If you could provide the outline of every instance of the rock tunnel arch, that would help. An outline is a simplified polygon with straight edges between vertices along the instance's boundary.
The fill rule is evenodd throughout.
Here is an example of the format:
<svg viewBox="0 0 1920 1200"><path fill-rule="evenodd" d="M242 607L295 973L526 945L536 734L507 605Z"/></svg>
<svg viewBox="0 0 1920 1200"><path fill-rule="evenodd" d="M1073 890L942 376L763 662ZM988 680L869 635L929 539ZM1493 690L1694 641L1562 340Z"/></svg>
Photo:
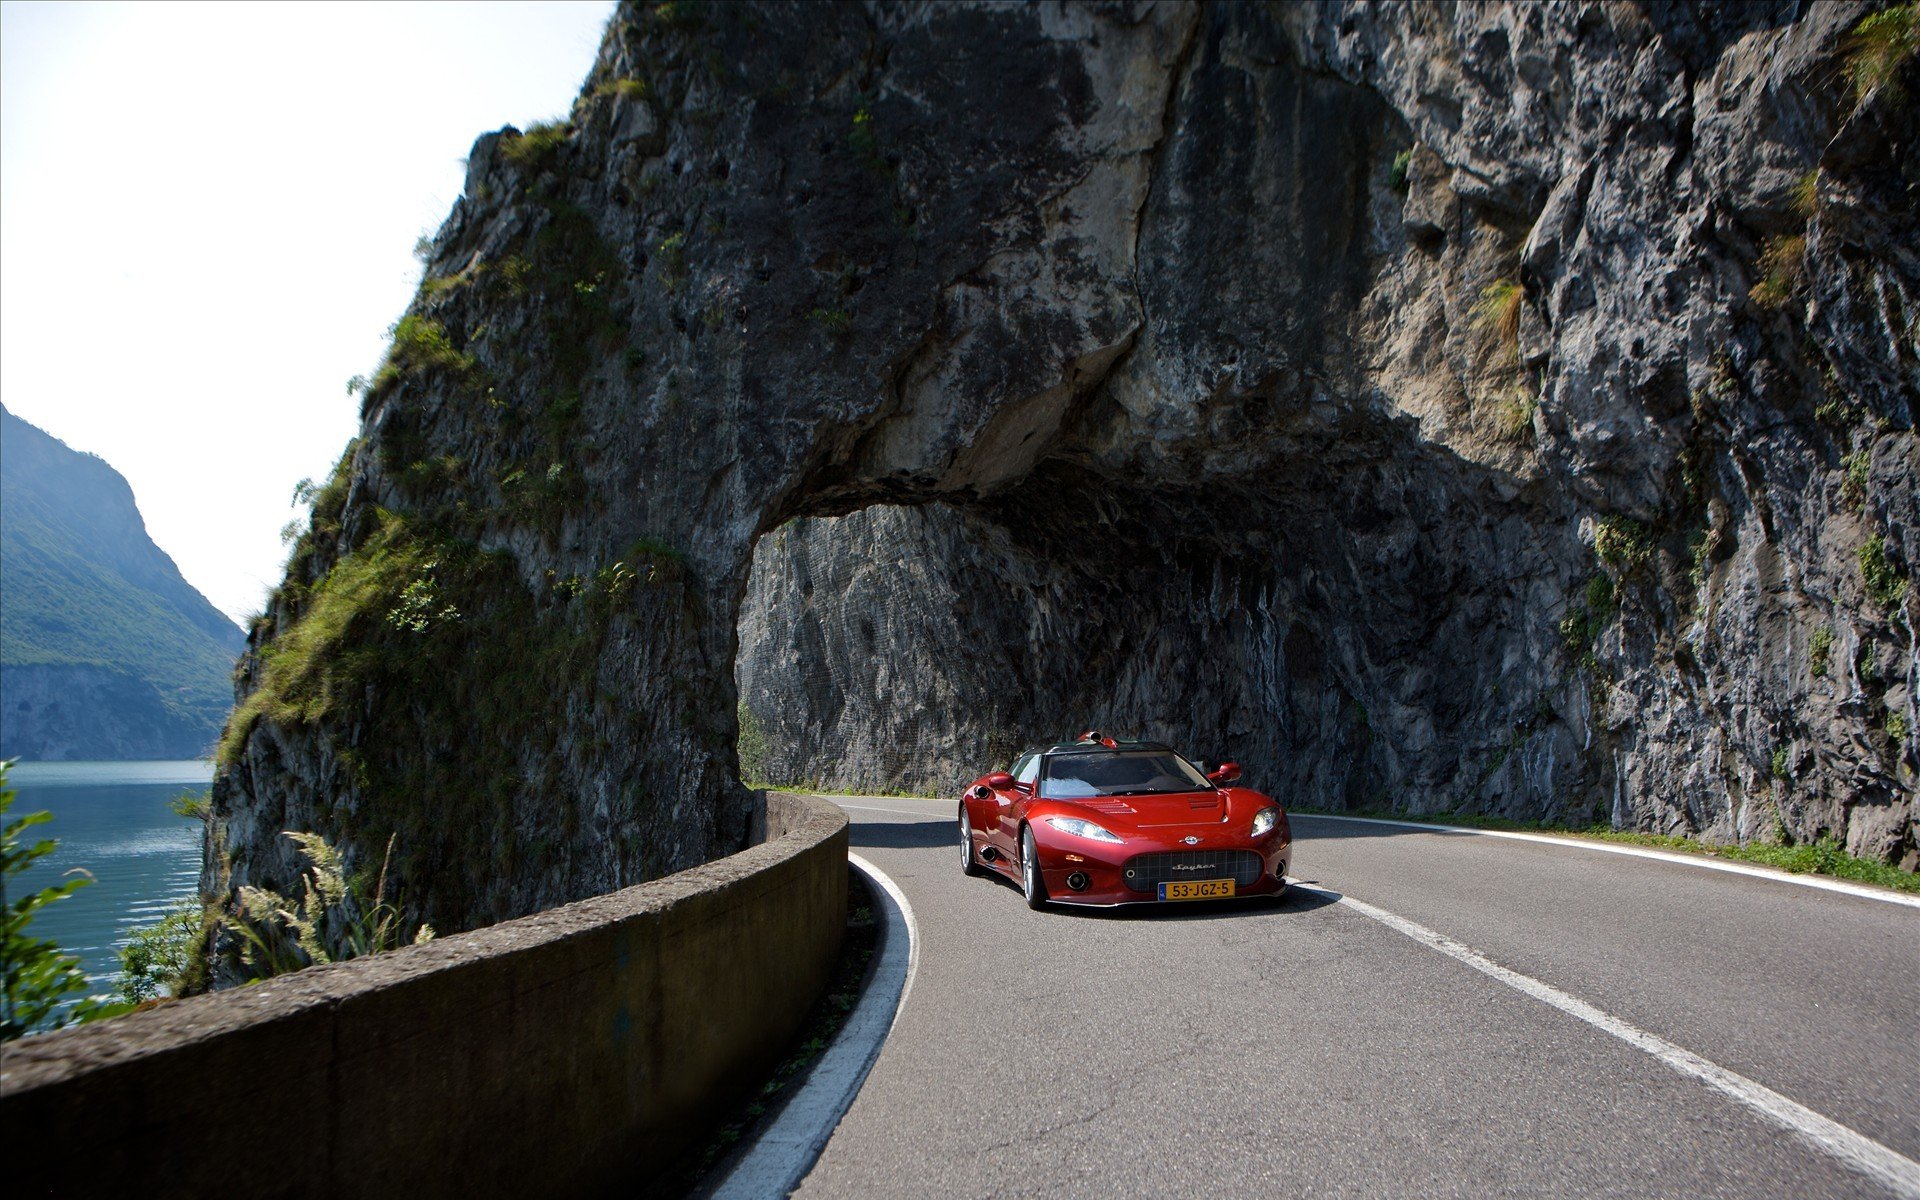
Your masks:
<svg viewBox="0 0 1920 1200"><path fill-rule="evenodd" d="M887 537L937 585L902 596L923 631L978 649L962 656L908 637L875 656L935 719L901 743L944 770L1089 716L1253 764L1256 782L1301 803L1433 808L1460 803L1742 837L1776 820L1892 857L1912 853L1912 748L1887 745L1843 699L1809 691L1802 639L1823 614L1843 654L1911 655L1910 641L1819 536L1840 490L1820 463L1839 456L1796 381L1828 369L1896 431L1873 457L1879 512L1913 512L1910 385L1888 338L1856 320L1821 361L1748 311L1736 249L1632 242L1674 199L1639 182L1679 168L1657 131L1679 98L1608 92L1608 62L1712 54L1765 27L1764 13L1673 36L1596 8L1579 44L1598 117L1643 139L1573 170L1529 137L1585 145L1579 128L1519 123L1488 98L1534 87L1506 58L1553 35L1536 9L1344 25L1289 6L1028 7L722 6L699 12L624 5L565 126L485 135L386 364L363 397L363 423L252 640L216 783L207 887L291 881L298 867L279 830L322 830L363 860L393 835L412 904L442 928L463 928L690 866L739 844L751 804L737 780L736 674L799 629L850 661L861 633L857 611L803 625L788 594L741 640L755 573L831 572ZM890 729L866 680L759 716L792 721L801 779L829 760L858 765L849 783L918 782L845 731ZM1391 52L1465 63L1446 105L1379 67ZM1900 234L1854 231L1882 296L1920 296L1893 249ZM1688 165L1683 201L1710 210L1725 162ZM1799 747L1806 786L1782 794L1768 768L1782 741ZM1912 680L1876 683L1873 704L1912 711ZM1912 562L1909 522L1885 519L1883 553ZM1809 736L1810 712L1845 725L1853 742Z"/></svg>

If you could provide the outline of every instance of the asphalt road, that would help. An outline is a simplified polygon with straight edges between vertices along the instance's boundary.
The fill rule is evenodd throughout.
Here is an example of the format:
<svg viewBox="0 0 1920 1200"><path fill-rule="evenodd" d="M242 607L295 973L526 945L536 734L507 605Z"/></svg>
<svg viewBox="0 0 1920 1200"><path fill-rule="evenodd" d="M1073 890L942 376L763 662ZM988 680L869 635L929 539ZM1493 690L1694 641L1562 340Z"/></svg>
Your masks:
<svg viewBox="0 0 1920 1200"><path fill-rule="evenodd" d="M1012 884L961 876L950 802L841 798L853 819L852 848L893 878L913 906L920 943L917 975L891 1035L863 1088L796 1194L805 1198L899 1196L1279 1197L1695 1196L1798 1197L1920 1195L1920 1034L1920 909L1784 883L1571 847L1295 817L1297 886L1288 899L1100 912L1030 912ZM1778 1094L1801 1118L1774 1117L1697 1077L1711 1067ZM1894 1175L1848 1165L1849 1146L1879 1144ZM1564 994L1601 1012L1598 1026L1540 998ZM1821 1144L1804 1126L1814 1113L1844 1128ZM1451 940L1429 944L1386 921L1390 915ZM1654 1036L1636 1045L1617 1031L1628 1027Z"/></svg>

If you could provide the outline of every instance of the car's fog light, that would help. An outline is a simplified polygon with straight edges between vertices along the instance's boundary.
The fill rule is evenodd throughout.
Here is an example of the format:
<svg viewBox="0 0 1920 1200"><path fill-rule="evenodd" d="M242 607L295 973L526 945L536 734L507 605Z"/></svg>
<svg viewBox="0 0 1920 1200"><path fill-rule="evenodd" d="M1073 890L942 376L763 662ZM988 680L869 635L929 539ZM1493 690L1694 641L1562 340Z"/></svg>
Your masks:
<svg viewBox="0 0 1920 1200"><path fill-rule="evenodd" d="M1070 889L1077 892L1085 890L1089 885L1089 877L1085 872L1075 871L1068 876L1067 883Z"/></svg>

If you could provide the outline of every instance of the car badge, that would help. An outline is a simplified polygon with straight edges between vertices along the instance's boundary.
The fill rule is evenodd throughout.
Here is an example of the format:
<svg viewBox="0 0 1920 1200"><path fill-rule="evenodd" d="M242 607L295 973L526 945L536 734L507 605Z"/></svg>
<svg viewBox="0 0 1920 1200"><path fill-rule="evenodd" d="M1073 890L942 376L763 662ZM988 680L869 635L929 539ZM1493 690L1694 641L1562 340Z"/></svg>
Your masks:
<svg viewBox="0 0 1920 1200"><path fill-rule="evenodd" d="M1201 839L1197 836L1190 835L1183 839L1184 844L1191 846L1198 845Z"/></svg>

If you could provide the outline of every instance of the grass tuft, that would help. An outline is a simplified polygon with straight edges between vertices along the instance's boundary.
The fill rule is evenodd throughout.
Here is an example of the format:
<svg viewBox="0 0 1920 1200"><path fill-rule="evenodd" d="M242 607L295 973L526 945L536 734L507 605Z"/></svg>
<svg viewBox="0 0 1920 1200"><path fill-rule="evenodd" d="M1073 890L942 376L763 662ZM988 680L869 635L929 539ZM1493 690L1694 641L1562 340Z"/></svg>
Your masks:
<svg viewBox="0 0 1920 1200"><path fill-rule="evenodd" d="M1750 288L1749 297L1764 309L1778 309L1787 303L1804 280L1806 239L1803 233L1772 238L1764 245L1758 264L1762 277Z"/></svg>
<svg viewBox="0 0 1920 1200"><path fill-rule="evenodd" d="M1818 679L1828 675L1830 665L1831 651L1835 635L1832 625L1823 625L1814 631L1810 644L1810 664L1811 674Z"/></svg>
<svg viewBox="0 0 1920 1200"><path fill-rule="evenodd" d="M514 166L528 170L535 170L548 166L570 135L570 127L564 120L535 122L517 137L503 141L501 148L502 156Z"/></svg>
<svg viewBox="0 0 1920 1200"><path fill-rule="evenodd" d="M1398 153L1392 161L1389 173L1389 182L1393 189L1404 196L1410 188L1409 171L1413 151L1411 147Z"/></svg>
<svg viewBox="0 0 1920 1200"><path fill-rule="evenodd" d="M1870 449L1863 447L1843 457L1844 478L1842 484L1842 499L1848 506L1858 509L1866 498L1871 462Z"/></svg>
<svg viewBox="0 0 1920 1200"><path fill-rule="evenodd" d="M1894 103L1904 101L1906 93L1901 75L1920 50L1920 4L1908 3L1868 15L1855 26L1846 42L1843 70L1853 89L1856 110L1864 105L1873 94L1883 91Z"/></svg>
<svg viewBox="0 0 1920 1200"><path fill-rule="evenodd" d="M1817 213L1819 202L1819 188L1820 172L1818 166L1797 179L1791 191L1790 206L1795 215L1803 221L1810 221Z"/></svg>
<svg viewBox="0 0 1920 1200"><path fill-rule="evenodd" d="M594 97L617 97L635 100L646 99L651 93L651 87L645 79L634 77L626 77L600 84L594 91Z"/></svg>
<svg viewBox="0 0 1920 1200"><path fill-rule="evenodd" d="M1487 284L1475 309L1477 327L1491 331L1506 363L1517 365L1519 358L1519 328L1524 291L1517 279L1503 278Z"/></svg>
<svg viewBox="0 0 1920 1200"><path fill-rule="evenodd" d="M1530 391L1520 386L1500 401L1495 413L1495 427L1502 436L1510 440L1523 440L1532 432L1534 419L1538 409L1538 398Z"/></svg>
<svg viewBox="0 0 1920 1200"><path fill-rule="evenodd" d="M1866 592L1883 609L1897 609L1903 601L1909 588L1909 581L1888 556L1884 537L1876 534L1864 542L1857 553Z"/></svg>
<svg viewBox="0 0 1920 1200"><path fill-rule="evenodd" d="M823 307L816 307L808 313L808 319L826 332L835 336L840 336L849 332L852 325L852 315L848 310L841 308L828 309Z"/></svg>

